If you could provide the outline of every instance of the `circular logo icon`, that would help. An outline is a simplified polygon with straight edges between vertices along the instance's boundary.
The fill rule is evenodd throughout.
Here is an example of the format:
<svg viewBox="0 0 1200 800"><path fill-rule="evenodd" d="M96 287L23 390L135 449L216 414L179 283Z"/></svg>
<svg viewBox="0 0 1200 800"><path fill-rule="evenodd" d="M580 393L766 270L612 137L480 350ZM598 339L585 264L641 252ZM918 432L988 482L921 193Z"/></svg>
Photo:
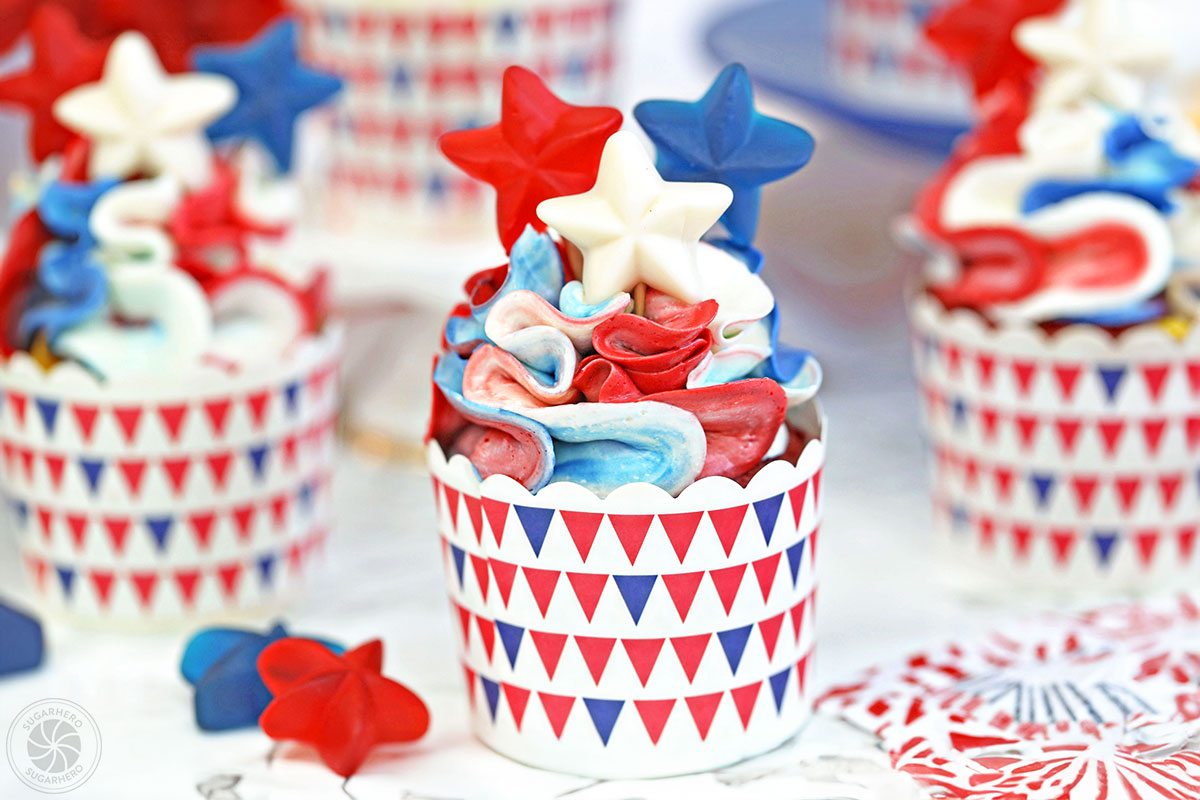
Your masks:
<svg viewBox="0 0 1200 800"><path fill-rule="evenodd" d="M27 785L41 792L53 794L71 791L89 779L99 764L102 743L99 729L93 717L78 704L63 699L45 699L24 708L9 727L6 749L10 765L19 779Z"/></svg>

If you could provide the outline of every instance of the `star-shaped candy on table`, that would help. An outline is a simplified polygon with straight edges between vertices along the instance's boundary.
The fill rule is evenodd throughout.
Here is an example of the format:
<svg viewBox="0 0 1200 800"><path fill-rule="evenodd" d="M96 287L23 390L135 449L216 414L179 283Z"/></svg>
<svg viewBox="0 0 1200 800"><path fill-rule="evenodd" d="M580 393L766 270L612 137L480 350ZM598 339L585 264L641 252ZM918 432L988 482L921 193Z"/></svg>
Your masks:
<svg viewBox="0 0 1200 800"><path fill-rule="evenodd" d="M383 650L380 640L372 640L340 656L315 641L291 638L271 643L258 658L258 671L274 699L262 714L259 725L272 740L296 740L315 747L323 762L335 773L347 778L355 773L378 744L417 741L429 727L429 713L423 702L409 689L381 674Z"/></svg>
<svg viewBox="0 0 1200 800"><path fill-rule="evenodd" d="M955 0L938 8L932 13L925 26L926 38L952 63L961 67L970 79L977 98L984 98L1003 83L1010 81L1024 83L1038 65L1017 47L1013 39L1013 29L1027 18L1055 13L1062 8L1067 0Z"/></svg>
<svg viewBox="0 0 1200 800"><path fill-rule="evenodd" d="M696 261L698 241L715 223L733 200L733 191L723 184L695 182L664 182L633 132L620 131L611 136L604 148L594 188L584 193L542 201L536 210L541 219L577 246L583 253L582 280L585 304L600 304L619 292L631 292L642 283L692 305L705 299Z"/></svg>
<svg viewBox="0 0 1200 800"><path fill-rule="evenodd" d="M50 155L62 151L73 135L55 119L52 110L55 100L68 90L97 80L101 75L108 44L94 41L81 35L71 14L58 6L46 4L36 8L30 24L32 60L28 68L0 81L0 102L24 107L30 115L29 143L33 158L40 162Z"/></svg>
<svg viewBox="0 0 1200 800"><path fill-rule="evenodd" d="M439 145L448 159L471 176L491 184L497 191L497 223L499 236L505 249L509 251L529 223L539 231L546 230L535 212L540 202L546 199L581 193L592 187L605 143L622 125L622 114L614 108L573 106L562 101L552 93L535 73L512 65L503 75L501 120L498 124L478 129L450 132L441 137Z"/></svg>
<svg viewBox="0 0 1200 800"><path fill-rule="evenodd" d="M1046 71L1037 89L1034 102L1038 108L1060 108L1092 97L1122 110L1136 109L1145 95L1145 78L1166 65L1170 54L1164 44L1138 35L1124 24L1118 0L1082 0L1082 18L1078 24L1068 20L1066 15L1030 19L1018 24L1013 39L1021 49L1043 65Z"/></svg>
<svg viewBox="0 0 1200 800"><path fill-rule="evenodd" d="M44 640L41 627L36 619L5 604L0 601L0 644L0 677L37 668L42 662L44 654Z"/></svg>
<svg viewBox="0 0 1200 800"><path fill-rule="evenodd" d="M73 89L54 102L54 116L68 128L92 140L88 173L93 177L124 177L141 173L174 175L187 187L203 185L212 173L212 152L202 129L233 106L237 93L234 84L223 76L200 74L167 76L144 35L128 31L117 38L109 52L100 81Z"/></svg>
<svg viewBox="0 0 1200 800"><path fill-rule="evenodd" d="M733 190L733 201L721 219L732 240L741 245L750 245L757 229L761 186L789 175L805 166L813 154L814 140L808 132L797 126L759 113L754 106L752 85L746 69L739 63L725 67L702 98L694 102L663 100L643 101L634 110L634 116L657 147L657 168L663 178L673 181L701 181L725 184Z"/></svg>
<svg viewBox="0 0 1200 800"><path fill-rule="evenodd" d="M205 629L194 635L187 644L181 662L181 672L185 680L195 688L194 709L198 727L209 732L255 726L272 697L257 670L257 659L268 645L291 636L281 623L276 623L266 634L251 630L216 628ZM339 654L343 649L334 643L320 642L331 651Z"/></svg>
<svg viewBox="0 0 1200 800"><path fill-rule="evenodd" d="M204 72L225 75L237 85L238 99L232 110L209 127L208 134L213 141L248 138L260 142L272 156L282 172L290 171L292 163L294 132L298 117L305 111L326 101L341 89L342 83L338 78L307 68L299 59L297 49L297 26L293 20L285 20L274 24L245 45L223 45L196 49L192 59L195 69Z"/></svg>

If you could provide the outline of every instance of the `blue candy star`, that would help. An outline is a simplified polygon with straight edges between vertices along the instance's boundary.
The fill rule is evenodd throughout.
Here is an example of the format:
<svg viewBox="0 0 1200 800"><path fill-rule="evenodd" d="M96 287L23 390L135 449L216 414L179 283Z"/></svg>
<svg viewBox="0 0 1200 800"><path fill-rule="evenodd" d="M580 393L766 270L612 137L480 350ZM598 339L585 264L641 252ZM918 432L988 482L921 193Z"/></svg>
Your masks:
<svg viewBox="0 0 1200 800"><path fill-rule="evenodd" d="M44 642L41 626L35 619L0 602L0 677L37 668L42 663L44 652Z"/></svg>
<svg viewBox="0 0 1200 800"><path fill-rule="evenodd" d="M228 76L238 88L238 102L228 113L209 127L208 134L213 141L241 138L256 139L271 153L281 171L288 172L292 165L294 131L297 119L301 113L327 100L341 89L342 83L338 78L310 69L301 63L297 54L297 29L294 20L285 20L271 26L242 46L211 46L197 49L193 54L193 64L196 70Z"/></svg>
<svg viewBox="0 0 1200 800"><path fill-rule="evenodd" d="M266 635L250 630L215 628L205 629L194 635L187 645L181 663L181 671L185 680L195 688L195 714L198 727L207 731L217 731L256 726L263 711L273 698L258 673L257 660L262 651L271 643L291 636L282 624L277 623ZM343 646L316 639L335 653L343 653Z"/></svg>
<svg viewBox="0 0 1200 800"><path fill-rule="evenodd" d="M634 110L634 116L657 147L657 168L668 181L698 181L724 183L734 191L734 200L720 220L736 244L750 244L756 233L761 186L789 175L807 164L813 154L814 142L808 131L784 121L762 115L754 107L752 86L745 67L733 63L723 70L703 97L695 102L657 100L641 102Z"/></svg>

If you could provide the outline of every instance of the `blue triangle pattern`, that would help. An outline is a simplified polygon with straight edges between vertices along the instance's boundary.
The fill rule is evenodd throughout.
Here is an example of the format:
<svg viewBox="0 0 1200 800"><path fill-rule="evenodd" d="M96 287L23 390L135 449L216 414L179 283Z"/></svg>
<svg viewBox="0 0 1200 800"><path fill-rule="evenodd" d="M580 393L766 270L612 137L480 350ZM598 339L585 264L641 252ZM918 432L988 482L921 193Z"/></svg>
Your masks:
<svg viewBox="0 0 1200 800"><path fill-rule="evenodd" d="M75 570L69 567L56 565L55 569L59 578L64 593L68 598L72 595Z"/></svg>
<svg viewBox="0 0 1200 800"><path fill-rule="evenodd" d="M805 547L807 541L807 537L788 547L786 552L793 582L793 588L797 586L798 577Z"/></svg>
<svg viewBox="0 0 1200 800"><path fill-rule="evenodd" d="M250 460L255 477L260 480L263 478L266 461L270 448L267 444L257 446L248 448L247 455Z"/></svg>
<svg viewBox="0 0 1200 800"><path fill-rule="evenodd" d="M510 666L515 670L515 664L523 638L524 628L495 619L495 624L506 653L510 662Z"/></svg>
<svg viewBox="0 0 1200 800"><path fill-rule="evenodd" d="M499 687L498 683L482 676L481 674L480 679L488 704L490 715L493 722L495 722L499 696Z"/></svg>
<svg viewBox="0 0 1200 800"><path fill-rule="evenodd" d="M289 414L294 414L297 409L299 394L300 382L294 381L285 385L283 389L287 410Z"/></svg>
<svg viewBox="0 0 1200 800"><path fill-rule="evenodd" d="M160 553L165 552L167 545L167 540L169 536L173 521L172 516L166 516L162 517L146 517L145 523L155 541L156 547Z"/></svg>
<svg viewBox="0 0 1200 800"><path fill-rule="evenodd" d="M657 580L658 575L613 575L614 580L635 624L639 623L650 594Z"/></svg>
<svg viewBox="0 0 1200 800"><path fill-rule="evenodd" d="M743 627L719 632L717 635L732 671L735 675L754 625L747 625Z"/></svg>
<svg viewBox="0 0 1200 800"><path fill-rule="evenodd" d="M777 713L781 713L782 702L784 697L787 684L792 667L790 665L781 671L770 676L769 680L773 694L775 703L777 709Z"/></svg>
<svg viewBox="0 0 1200 800"><path fill-rule="evenodd" d="M951 510L953 528L956 533L961 533L968 529L970 525L970 518L969 513L965 507L960 505L955 505Z"/></svg>
<svg viewBox="0 0 1200 800"><path fill-rule="evenodd" d="M514 35L516 30L516 21L514 15L510 13L504 13L499 16L497 26L497 30L499 34L506 37L510 37Z"/></svg>
<svg viewBox="0 0 1200 800"><path fill-rule="evenodd" d="M409 74L406 69L402 67L398 67L392 73L391 78L391 82L393 89L400 90L409 88L411 82Z"/></svg>
<svg viewBox="0 0 1200 800"><path fill-rule="evenodd" d="M1098 558L1102 566L1108 566L1111 560L1114 549L1119 537L1118 533L1114 531L1095 531L1093 534L1093 541L1095 545Z"/></svg>
<svg viewBox="0 0 1200 800"><path fill-rule="evenodd" d="M554 509L522 506L514 504L513 506L520 521L527 538L536 556L540 556L547 532L554 515Z"/></svg>
<svg viewBox="0 0 1200 800"><path fill-rule="evenodd" d="M951 401L951 405L954 421L955 428L960 428L965 427L967 420L967 408L965 402L962 397L956 397Z"/></svg>
<svg viewBox="0 0 1200 800"><path fill-rule="evenodd" d="M1098 372L1105 389L1109 403L1114 402L1120 385L1127 372L1127 368L1123 365L1113 366L1104 366L1102 365L1098 367Z"/></svg>
<svg viewBox="0 0 1200 800"><path fill-rule="evenodd" d="M21 527L27 527L29 519L29 509L28 505L25 501L14 498L11 498L10 503L13 512L18 518Z"/></svg>
<svg viewBox="0 0 1200 800"><path fill-rule="evenodd" d="M55 424L59 407L59 402L42 398L35 398L35 403L47 434L53 436L55 429Z"/></svg>
<svg viewBox="0 0 1200 800"><path fill-rule="evenodd" d="M594 726L604 745L606 746L610 738L614 726L624 704L624 700L612 700L588 698L582 698L593 722Z"/></svg>
<svg viewBox="0 0 1200 800"><path fill-rule="evenodd" d="M257 562L261 583L269 586L272 582L276 560L276 554L269 553L260 557Z"/></svg>
<svg viewBox="0 0 1200 800"><path fill-rule="evenodd" d="M83 471L90 490L93 495L97 492L99 484L105 465L103 460L98 460L80 458L79 463Z"/></svg>
<svg viewBox="0 0 1200 800"><path fill-rule="evenodd" d="M445 184L440 176L434 174L430 179L427 185L427 190L430 196L436 200L440 200L445 193Z"/></svg>
<svg viewBox="0 0 1200 800"><path fill-rule="evenodd" d="M464 587L464 573L465 551L461 548L452 544L450 546L457 574L458 584L461 591Z"/></svg>
<svg viewBox="0 0 1200 800"><path fill-rule="evenodd" d="M311 483L305 482L300 487L297 493L297 498L301 507L306 513L311 511L311 506L313 490Z"/></svg>
<svg viewBox="0 0 1200 800"><path fill-rule="evenodd" d="M1036 473L1030 473L1030 479L1036 495L1039 509L1045 509L1048 505L1050 501L1050 496L1055 484L1055 477L1052 475Z"/></svg>
<svg viewBox="0 0 1200 800"><path fill-rule="evenodd" d="M753 505L767 545L769 546L784 496L781 492L779 495L754 502Z"/></svg>

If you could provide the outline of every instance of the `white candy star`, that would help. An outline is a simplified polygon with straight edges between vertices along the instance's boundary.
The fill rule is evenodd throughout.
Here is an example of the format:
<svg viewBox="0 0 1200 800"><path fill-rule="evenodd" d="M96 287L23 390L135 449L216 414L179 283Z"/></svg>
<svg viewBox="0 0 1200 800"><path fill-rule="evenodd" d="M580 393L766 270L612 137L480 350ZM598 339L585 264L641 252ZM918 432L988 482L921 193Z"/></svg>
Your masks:
<svg viewBox="0 0 1200 800"><path fill-rule="evenodd" d="M1078 24L1069 24L1067 12L1054 17L1034 18L1021 23L1014 32L1014 40L1022 50L1046 67L1047 73L1038 89L1036 100L1038 108L1057 108L1091 97L1125 110L1133 109L1141 103L1145 91L1144 76L1164 67L1168 59L1168 52L1162 44L1139 36L1122 23L1117 0L1082 0L1082 21Z"/></svg>
<svg viewBox="0 0 1200 800"><path fill-rule="evenodd" d="M110 176L123 177L142 172L152 175L172 174L188 187L204 185L211 173L212 153L203 129L228 111L237 100L236 86L224 76L203 74L167 75L149 43L143 35L128 31L117 38L108 53L101 81L69 90L54 103L54 115L64 126L92 140L89 168L91 177Z"/></svg>
<svg viewBox="0 0 1200 800"><path fill-rule="evenodd" d="M545 200L537 207L538 216L581 249L584 255L582 280L585 303L600 304L619 292L629 292L641 282L691 304L705 299L697 264L697 243L732 202L732 190L717 183L664 182L636 137L632 132L617 132L608 140L603 151L595 187L582 194Z"/></svg>

